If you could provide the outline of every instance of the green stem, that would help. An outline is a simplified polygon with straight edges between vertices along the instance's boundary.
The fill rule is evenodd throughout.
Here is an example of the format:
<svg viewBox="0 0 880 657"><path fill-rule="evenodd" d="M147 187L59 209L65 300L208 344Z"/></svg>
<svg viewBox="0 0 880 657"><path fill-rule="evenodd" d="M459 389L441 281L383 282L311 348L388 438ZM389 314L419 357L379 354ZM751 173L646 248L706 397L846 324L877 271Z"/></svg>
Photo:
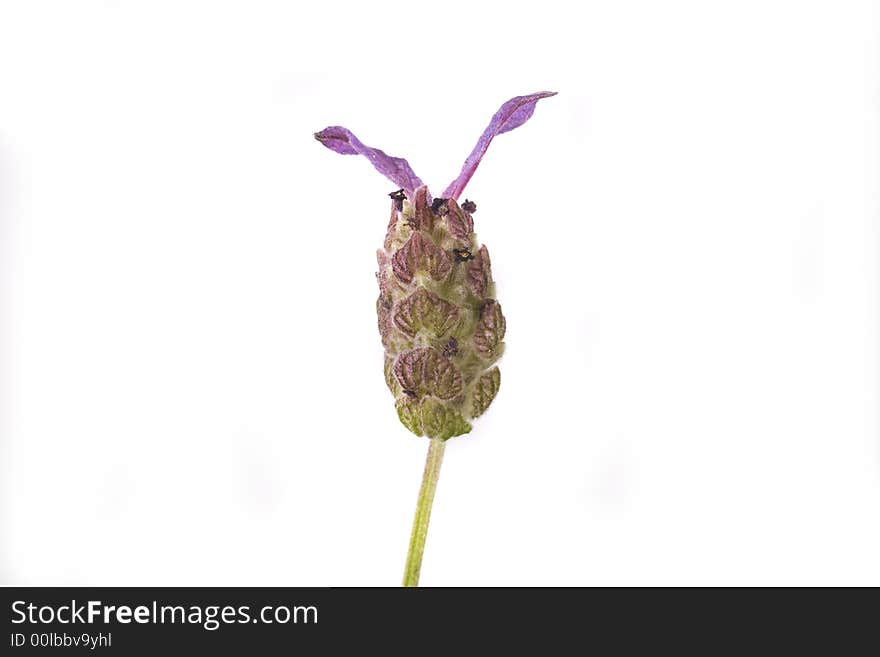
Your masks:
<svg viewBox="0 0 880 657"><path fill-rule="evenodd" d="M431 438L428 452L413 525L403 581L403 587L411 587L418 586L419 577L432 506L445 448L445 441Z"/></svg>

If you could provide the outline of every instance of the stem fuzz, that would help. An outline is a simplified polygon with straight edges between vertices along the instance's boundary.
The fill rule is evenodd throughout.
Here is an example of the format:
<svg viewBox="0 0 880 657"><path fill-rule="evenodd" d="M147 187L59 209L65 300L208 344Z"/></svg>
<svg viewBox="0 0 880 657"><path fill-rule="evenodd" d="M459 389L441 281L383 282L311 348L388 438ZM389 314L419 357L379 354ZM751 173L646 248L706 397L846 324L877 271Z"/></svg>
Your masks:
<svg viewBox="0 0 880 657"><path fill-rule="evenodd" d="M419 577L432 506L445 448L445 441L431 438L428 452L413 525L403 581L403 587L413 587L418 586Z"/></svg>

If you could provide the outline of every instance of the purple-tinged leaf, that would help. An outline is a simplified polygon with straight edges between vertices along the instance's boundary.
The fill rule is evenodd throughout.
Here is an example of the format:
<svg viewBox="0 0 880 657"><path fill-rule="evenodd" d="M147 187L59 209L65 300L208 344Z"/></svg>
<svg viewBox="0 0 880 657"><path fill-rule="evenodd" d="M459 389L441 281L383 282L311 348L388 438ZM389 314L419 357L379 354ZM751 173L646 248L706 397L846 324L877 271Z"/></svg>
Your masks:
<svg viewBox="0 0 880 657"><path fill-rule="evenodd" d="M472 389L471 396L471 417L475 418L483 414L490 405L497 394L500 384L500 371L497 366L484 374L477 380Z"/></svg>
<svg viewBox="0 0 880 657"><path fill-rule="evenodd" d="M433 228L433 215L429 209L431 203L427 187L423 186L415 189L413 202L414 210L414 215L413 222L418 229L430 232Z"/></svg>
<svg viewBox="0 0 880 657"><path fill-rule="evenodd" d="M451 361L443 357L434 349L430 347L421 347L400 354L393 366L393 372L404 391L408 390L416 396L421 396L429 394L444 400L452 399L461 393L463 388L463 382L462 375Z"/></svg>
<svg viewBox="0 0 880 657"><path fill-rule="evenodd" d="M420 232L414 232L405 244L392 256L392 269L397 279L408 285L413 279L417 272L422 271L427 273L435 280L440 281L450 274L452 265L446 252L434 243L431 239Z"/></svg>
<svg viewBox="0 0 880 657"><path fill-rule="evenodd" d="M532 115L538 100L556 95L556 92L539 92L530 95L515 97L505 102L494 115L490 123L481 136L473 150L466 160L458 177L447 187L442 196L448 198L458 199L476 169L494 137L514 129L526 122Z"/></svg>
<svg viewBox="0 0 880 657"><path fill-rule="evenodd" d="M446 206L448 210L447 215L447 225L449 232L454 239L461 243L469 244L474 227L472 217L462 209L454 199L447 199Z"/></svg>
<svg viewBox="0 0 880 657"><path fill-rule="evenodd" d="M486 245L482 245L468 266L465 279L472 292L479 298L485 298L490 285L492 283L491 270L491 263Z"/></svg>
<svg viewBox="0 0 880 657"><path fill-rule="evenodd" d="M363 155L373 164L374 168L405 191L411 199L415 189L423 184L405 159L388 155L381 150L369 147L360 142L355 135L345 128L340 126L330 126L314 135L316 139L328 148L338 153L346 155Z"/></svg>
<svg viewBox="0 0 880 657"><path fill-rule="evenodd" d="M397 208L396 201L392 201L392 205L391 214L387 228L386 235L383 245L386 250L391 250L393 243L393 239L397 231L397 225L400 214L400 212Z"/></svg>
<svg viewBox="0 0 880 657"><path fill-rule="evenodd" d="M489 300L482 306L480 320L477 326L473 340L474 348L483 359L489 359L496 355L497 349L502 342L506 331L506 321L502 313L500 305L496 300Z"/></svg>
<svg viewBox="0 0 880 657"><path fill-rule="evenodd" d="M385 299L380 296L377 300L376 304L378 321L377 323L383 346L387 348L391 346L392 331L393 327L391 321L391 311Z"/></svg>
<svg viewBox="0 0 880 657"><path fill-rule="evenodd" d="M397 329L411 339L416 337L420 332L424 331L432 337L442 337L451 331L459 321L459 313L456 306L423 287L418 287L416 291L395 305L392 320Z"/></svg>

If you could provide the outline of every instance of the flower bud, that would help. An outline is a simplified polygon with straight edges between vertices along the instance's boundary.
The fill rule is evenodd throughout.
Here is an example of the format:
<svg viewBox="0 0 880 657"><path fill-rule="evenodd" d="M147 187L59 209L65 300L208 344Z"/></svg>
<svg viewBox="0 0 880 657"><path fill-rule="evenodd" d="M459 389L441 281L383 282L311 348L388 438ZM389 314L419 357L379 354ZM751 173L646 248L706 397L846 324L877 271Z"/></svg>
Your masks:
<svg viewBox="0 0 880 657"><path fill-rule="evenodd" d="M471 431L470 420L485 412L498 392L501 372L493 364L502 354L505 323L499 302L491 297L493 289L489 259L485 247L478 247L473 230L473 218L452 198L428 206L425 187L414 191L414 202L393 203L391 220L383 249L378 253L380 294L377 304L379 329L385 349L386 381L393 395L401 422L413 433L443 440Z"/></svg>

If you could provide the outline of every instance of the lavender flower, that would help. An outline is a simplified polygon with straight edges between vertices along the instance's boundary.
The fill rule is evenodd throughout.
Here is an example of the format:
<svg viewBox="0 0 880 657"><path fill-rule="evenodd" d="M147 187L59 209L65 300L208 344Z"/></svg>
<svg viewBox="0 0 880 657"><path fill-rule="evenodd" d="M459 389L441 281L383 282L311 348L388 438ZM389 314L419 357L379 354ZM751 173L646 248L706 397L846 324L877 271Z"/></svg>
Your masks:
<svg viewBox="0 0 880 657"><path fill-rule="evenodd" d="M336 153L364 155L376 169L401 189L392 193L391 217L383 247L378 253L380 295L377 304L379 329L385 349L385 380L395 399L400 420L412 433L442 440L471 431L470 421L485 412L498 392L501 371L494 365L504 351L505 319L495 295L487 247L478 245L474 234L472 213L477 209L473 201L457 202L495 136L519 127L531 117L538 101L555 93L543 92L511 98L495 113L455 180L448 185L441 197L433 198L405 159L389 156L381 150L364 145L349 129L333 125L315 134L316 139Z"/></svg>
<svg viewBox="0 0 880 657"><path fill-rule="evenodd" d="M433 198L405 159L390 156L380 150L365 145L345 127L331 126L315 134L317 140L337 153L364 156L400 189L391 193L391 216L382 250L377 251L379 295L377 302L378 326L385 352L385 381L395 399L399 419L412 433L431 439L419 497L404 577L404 586L417 586L432 503L447 439L470 432L472 420L485 412L496 396L500 383L500 370L495 364L503 353L506 322L496 295L488 250L477 243L472 216L477 209L474 201L457 202L495 136L519 127L531 117L538 101L556 92L541 92L512 98L500 107L468 156L457 178L448 185L441 197Z"/></svg>

